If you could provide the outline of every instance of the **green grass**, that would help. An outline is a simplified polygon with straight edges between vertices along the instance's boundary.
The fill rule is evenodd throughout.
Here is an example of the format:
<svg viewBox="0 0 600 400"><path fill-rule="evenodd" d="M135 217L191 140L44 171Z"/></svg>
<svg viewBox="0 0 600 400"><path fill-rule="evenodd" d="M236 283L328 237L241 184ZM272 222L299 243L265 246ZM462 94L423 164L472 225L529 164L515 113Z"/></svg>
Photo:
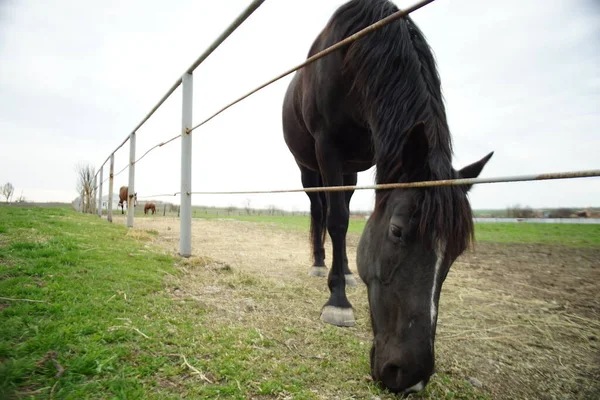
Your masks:
<svg viewBox="0 0 600 400"><path fill-rule="evenodd" d="M600 224L576 224L560 223L556 224L536 223L475 223L476 240L483 242L539 244L562 245L572 247L600 247ZM226 216L210 214L200 216L207 219L228 218L236 220L275 225L281 228L308 232L310 221L308 216L290 216L252 215L240 216L236 215ZM349 223L348 232L361 234L367 221L362 219L351 219Z"/></svg>
<svg viewBox="0 0 600 400"><path fill-rule="evenodd" d="M195 267L165 254L151 242L157 237L155 231L129 231L123 226L109 223L91 215L83 215L64 208L23 208L0 206L0 337L0 398L71 399L176 399L180 398L219 399L273 398L317 399L323 389L338 393L386 396L378 387L363 378L369 374L368 346L349 331L314 322L318 329L303 330L299 325L277 326L272 337L260 333L259 328L241 322L215 323L211 316L216 310L191 298L174 299L171 294L178 279L189 279L175 262L182 262L187 269ZM273 295L271 284L261 278L222 268L223 282L227 287L258 291L266 296L284 296L276 303L305 302L295 291L283 290ZM425 398L482 398L465 381L438 374L425 391ZM325 359L300 358L281 343L290 339L301 341L308 337ZM204 373L207 380L202 379L183 363L182 353L188 363ZM213 285L214 275L201 269L207 284ZM298 286L298 293L308 289Z"/></svg>
<svg viewBox="0 0 600 400"><path fill-rule="evenodd" d="M95 217L80 215L66 209L0 207L0 291L2 297L40 301L0 300L0 378L0 398L27 397L28 393L39 399L52 395L62 398L132 398L143 392L143 385L137 377L149 376L164 363L149 357L148 348L139 342L145 339L130 328L113 328L117 326L138 326L142 331L147 324L144 320L144 313L165 305L167 301L156 295L162 290L162 277L166 271L173 271L171 256L145 251L143 245L126 236L126 228L107 224ZM55 378L57 371L51 360L39 363L49 351L57 352L56 361L66 369L60 378ZM134 365L143 359L149 361L142 371Z"/></svg>
<svg viewBox="0 0 600 400"><path fill-rule="evenodd" d="M573 224L561 223L557 224L519 223L476 223L476 240L484 242L511 243L560 245L572 247L600 247L600 225L596 224Z"/></svg>
<svg viewBox="0 0 600 400"><path fill-rule="evenodd" d="M264 335L253 325L245 322L217 323L213 320L215 309L204 303L188 298L174 299L171 294L178 279L190 279L175 259L152 243L158 236L156 231L127 230L124 226L62 208L23 208L0 206L0 296L14 300L0 299L0 398L128 399L215 398L230 399L291 397L297 399L316 399L321 391L357 394L358 398L387 395L364 378L369 372L368 346L351 331L320 324L306 327L299 323L273 327L270 336ZM576 246L599 246L600 229L596 225L477 224L478 240L523 243L558 243ZM256 301L268 300L284 306L296 302L312 309L304 300L315 294L306 284L278 290L269 281L224 267L216 278L215 272L203 271L197 278L213 286L217 278L224 287L257 293ZM437 374L423 394L423 398L481 398L481 392L474 390L462 378ZM296 230L308 230L307 216L229 216L227 217ZM289 339L299 343L309 337L312 352L326 355L323 359L299 358L284 345ZM191 365L203 372L212 383L203 380L184 364L179 354L184 354ZM362 232L365 221L351 219L350 232ZM54 351L56 364L46 354ZM57 365L65 369L59 377ZM188 270L194 266L182 263Z"/></svg>
<svg viewBox="0 0 600 400"><path fill-rule="evenodd" d="M306 216L301 216L255 215L218 215L208 213L210 214L199 215L199 218L210 219L233 219L238 221L242 221L276 225L281 228L308 232L310 225L310 218ZM361 231L364 226L364 222L361 226L355 226Z"/></svg>

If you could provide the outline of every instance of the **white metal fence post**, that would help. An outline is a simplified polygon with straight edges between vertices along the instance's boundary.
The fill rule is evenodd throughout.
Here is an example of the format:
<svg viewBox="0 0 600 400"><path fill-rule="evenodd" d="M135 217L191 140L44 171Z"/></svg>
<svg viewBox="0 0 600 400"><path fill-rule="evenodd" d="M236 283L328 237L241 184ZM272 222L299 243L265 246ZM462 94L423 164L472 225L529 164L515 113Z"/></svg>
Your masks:
<svg viewBox="0 0 600 400"><path fill-rule="evenodd" d="M101 219L102 215L102 203L103 183L103 172L104 166L100 167L99 180L98 200L98 215Z"/></svg>
<svg viewBox="0 0 600 400"><path fill-rule="evenodd" d="M108 206L107 217L108 222L112 222L112 213L113 195L114 187L113 189L114 181L114 153L112 153L110 157L109 178Z"/></svg>
<svg viewBox="0 0 600 400"><path fill-rule="evenodd" d="M129 172L128 195L128 199L127 226L131 228L133 227L135 207L134 203L135 189L134 183L135 177L135 155L136 135L135 131L130 134L129 142L130 144L130 155Z"/></svg>
<svg viewBox="0 0 600 400"><path fill-rule="evenodd" d="M182 110L182 126L181 169L181 195L180 218L180 257L191 257L191 225L192 221L191 202L191 190L192 141L191 132L188 132L192 125L193 87L193 74L188 72L183 75L182 80L182 93L183 97Z"/></svg>
<svg viewBox="0 0 600 400"><path fill-rule="evenodd" d="M97 187L97 176L95 176L94 179L93 184L93 188L92 195L93 199L91 199L90 204L90 208L89 213L93 214L95 210L94 209L94 208L97 203L98 192Z"/></svg>
<svg viewBox="0 0 600 400"><path fill-rule="evenodd" d="M189 131L192 127L193 71L239 27L266 0L253 0L248 6L217 38L199 57L187 70L185 74L173 84L167 92L134 129L129 138L130 144L129 191L127 221L128 227L133 227L133 223L135 207L134 202L135 191L134 187L135 139L136 132L155 112L182 83L183 87L183 103L182 120L183 124L182 147L182 157L181 206L182 210L180 224L181 229L180 254L188 258L191 254L191 160L191 136ZM113 173L111 169L111 181L110 186L108 220L112 223L112 202L110 198L113 192L112 183ZM126 143L126 138L111 155L112 160L114 153Z"/></svg>

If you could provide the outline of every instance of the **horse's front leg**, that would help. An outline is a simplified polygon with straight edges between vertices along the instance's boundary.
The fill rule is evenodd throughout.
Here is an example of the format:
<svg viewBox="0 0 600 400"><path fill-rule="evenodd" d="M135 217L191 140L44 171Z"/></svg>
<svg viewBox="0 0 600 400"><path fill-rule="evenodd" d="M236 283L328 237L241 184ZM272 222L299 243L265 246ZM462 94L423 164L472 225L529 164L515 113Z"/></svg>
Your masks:
<svg viewBox="0 0 600 400"><path fill-rule="evenodd" d="M347 205L346 194L342 192L327 192L328 213L327 218L327 229L332 241L332 266L328 278L328 284L330 291L330 297L322 309L321 319L327 323L338 326L354 326L355 322L352 307L345 293L346 286L345 269L347 269L346 246L346 236L349 219L349 210ZM326 186L338 186L343 184L342 163L336 148L328 142L319 142L317 146L317 156L322 177Z"/></svg>
<svg viewBox="0 0 600 400"><path fill-rule="evenodd" d="M343 248L344 252L344 271L346 283L347 286L357 286L358 284L352 273L349 268L347 256L346 252L348 247L345 244ZM343 186L355 186L357 182L357 173L350 174L344 175L343 180ZM345 205L348 212L348 220L349 218L349 207L350 203L354 190L343 192L345 197Z"/></svg>
<svg viewBox="0 0 600 400"><path fill-rule="evenodd" d="M311 216L310 233L310 237L313 255L313 265L308 276L323 277L327 276L327 269L325 265L325 252L323 243L325 238L326 228L325 218L327 213L327 206L324 192L308 192L306 193L310 200L310 210ZM304 188L317 187L322 185L319 172L313 171L299 164L301 172L302 183Z"/></svg>

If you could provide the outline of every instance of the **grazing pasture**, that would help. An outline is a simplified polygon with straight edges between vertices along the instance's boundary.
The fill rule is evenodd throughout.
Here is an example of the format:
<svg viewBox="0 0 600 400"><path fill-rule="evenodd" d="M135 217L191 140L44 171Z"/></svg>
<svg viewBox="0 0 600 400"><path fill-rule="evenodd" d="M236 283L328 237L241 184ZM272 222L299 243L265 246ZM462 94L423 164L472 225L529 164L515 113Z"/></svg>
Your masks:
<svg viewBox="0 0 600 400"><path fill-rule="evenodd" d="M390 395L375 386L369 376L370 331L365 287L349 288L348 295L355 308L356 327L338 328L319 322L319 307L329 295L325 279L307 277L311 265L308 238L308 217L274 216L248 216L196 218L193 223L193 258L182 260L177 257L179 220L155 215L137 219L135 229L126 230L124 216L116 215L115 224L60 208L19 208L0 205L0 398L161 398L282 399L392 399ZM593 225L481 224L476 225L477 246L456 261L443 287L436 344L437 372L424 392L409 398L448 399L595 398L600 390L600 226ZM355 250L365 220L351 219L348 240L350 268L355 271ZM332 251L326 246L327 261Z"/></svg>

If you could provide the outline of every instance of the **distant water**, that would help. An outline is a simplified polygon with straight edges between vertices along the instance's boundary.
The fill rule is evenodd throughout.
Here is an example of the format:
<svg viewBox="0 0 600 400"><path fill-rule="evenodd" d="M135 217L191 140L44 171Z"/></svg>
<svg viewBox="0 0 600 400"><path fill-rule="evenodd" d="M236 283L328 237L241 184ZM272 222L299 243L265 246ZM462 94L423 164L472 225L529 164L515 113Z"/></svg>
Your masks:
<svg viewBox="0 0 600 400"><path fill-rule="evenodd" d="M575 224L600 224L600 218L474 218L474 222L497 223L552 223Z"/></svg>

